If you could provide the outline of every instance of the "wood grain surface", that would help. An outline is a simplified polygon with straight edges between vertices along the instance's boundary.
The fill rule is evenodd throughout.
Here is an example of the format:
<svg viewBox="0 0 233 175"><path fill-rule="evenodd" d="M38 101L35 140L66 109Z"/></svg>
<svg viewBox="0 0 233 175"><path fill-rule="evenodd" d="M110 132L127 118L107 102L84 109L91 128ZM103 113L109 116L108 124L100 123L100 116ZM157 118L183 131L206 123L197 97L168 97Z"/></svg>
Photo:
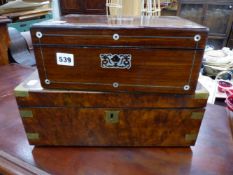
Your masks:
<svg viewBox="0 0 233 175"><path fill-rule="evenodd" d="M34 145L67 146L177 146L189 146L195 143L199 130L202 118L198 119L192 119L192 113L196 112L204 114L204 109L165 109L155 109L151 110L139 109L141 110L133 109L112 109L107 108L103 109L91 108L87 109L69 108L52 108L44 107L42 108L21 108L21 111L32 111L32 116L22 117L23 123L30 143ZM113 123L106 121L106 111L118 111L118 121Z"/></svg>
<svg viewBox="0 0 233 175"><path fill-rule="evenodd" d="M195 95L179 95L157 94L150 94L91 92L56 90L50 90L42 89L39 82L37 72L35 72L15 89L16 96L24 126L30 143L37 145L70 146L189 146L194 144L197 137L201 122L204 115L204 110L207 100L207 96L198 98L197 94L205 92L200 86Z"/></svg>
<svg viewBox="0 0 233 175"><path fill-rule="evenodd" d="M208 29L204 27L178 17L159 17L143 18L109 19L105 16L94 16L70 15L60 19L63 21L51 21L37 24L33 26L31 30L40 77L42 86L49 89L66 89L89 90L127 92L153 92L183 94L193 94L195 90L207 37ZM111 54L117 57L122 54L129 55L131 60L127 62L130 66L126 68L120 68L116 66L109 68L103 67L101 56L104 54ZM72 54L74 58L74 64L71 66L57 65L57 53L65 53ZM201 41L195 41L195 36L199 36ZM114 35L118 35L119 39L114 40ZM121 61L118 57L113 62ZM38 32L42 37L37 37ZM49 79L49 83L44 82ZM119 20L123 20L122 24Z"/></svg>

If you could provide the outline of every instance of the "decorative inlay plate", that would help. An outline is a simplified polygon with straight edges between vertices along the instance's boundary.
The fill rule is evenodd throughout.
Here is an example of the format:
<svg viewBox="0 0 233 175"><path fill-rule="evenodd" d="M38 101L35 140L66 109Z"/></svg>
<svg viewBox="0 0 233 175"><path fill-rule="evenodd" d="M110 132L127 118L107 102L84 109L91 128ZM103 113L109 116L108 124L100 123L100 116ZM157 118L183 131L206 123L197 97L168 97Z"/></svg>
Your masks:
<svg viewBox="0 0 233 175"><path fill-rule="evenodd" d="M101 63L101 67L103 68L107 68L122 69L130 69L131 67L131 58L132 58L131 54L100 54Z"/></svg>

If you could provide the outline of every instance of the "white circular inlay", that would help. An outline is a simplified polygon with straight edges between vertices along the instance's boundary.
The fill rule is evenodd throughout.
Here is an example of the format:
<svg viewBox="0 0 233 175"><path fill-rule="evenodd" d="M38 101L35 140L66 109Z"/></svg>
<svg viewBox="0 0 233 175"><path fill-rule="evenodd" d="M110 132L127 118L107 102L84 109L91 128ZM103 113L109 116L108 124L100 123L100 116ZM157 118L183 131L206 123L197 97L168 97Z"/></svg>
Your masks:
<svg viewBox="0 0 233 175"><path fill-rule="evenodd" d="M51 81L47 79L46 78L45 83L49 85L50 83L51 85Z"/></svg>
<svg viewBox="0 0 233 175"><path fill-rule="evenodd" d="M190 90L190 86L189 85L185 85L184 88L185 92L186 91Z"/></svg>
<svg viewBox="0 0 233 175"><path fill-rule="evenodd" d="M198 42L199 41L201 40L201 36L199 35L195 35L194 37L194 41Z"/></svg>
<svg viewBox="0 0 233 175"><path fill-rule="evenodd" d="M113 82L113 87L116 88L120 87L119 86L119 83L115 82L114 84Z"/></svg>
<svg viewBox="0 0 233 175"><path fill-rule="evenodd" d="M119 40L120 37L119 34L114 34L113 37L114 40Z"/></svg>
<svg viewBox="0 0 233 175"><path fill-rule="evenodd" d="M38 38L42 38L43 34L40 32L36 32L36 37Z"/></svg>

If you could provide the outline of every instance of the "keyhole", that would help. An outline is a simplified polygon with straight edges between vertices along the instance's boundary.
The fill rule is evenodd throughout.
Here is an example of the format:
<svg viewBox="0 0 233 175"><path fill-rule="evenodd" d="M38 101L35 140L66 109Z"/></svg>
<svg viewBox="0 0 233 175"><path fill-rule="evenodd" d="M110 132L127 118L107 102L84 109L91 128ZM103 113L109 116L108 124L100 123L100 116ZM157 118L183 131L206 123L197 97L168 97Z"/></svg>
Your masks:
<svg viewBox="0 0 233 175"><path fill-rule="evenodd" d="M106 111L106 115L105 119L107 123L112 123L112 124L120 122L119 121L119 116L118 118L119 112L120 111Z"/></svg>

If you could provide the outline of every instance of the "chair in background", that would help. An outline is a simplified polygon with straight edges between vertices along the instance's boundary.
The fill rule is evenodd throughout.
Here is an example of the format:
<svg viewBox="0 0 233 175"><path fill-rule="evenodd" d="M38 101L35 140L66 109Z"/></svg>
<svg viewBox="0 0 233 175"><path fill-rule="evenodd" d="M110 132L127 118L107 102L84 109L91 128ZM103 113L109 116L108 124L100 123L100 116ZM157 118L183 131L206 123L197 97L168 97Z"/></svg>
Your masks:
<svg viewBox="0 0 233 175"><path fill-rule="evenodd" d="M122 14L122 9L123 5L122 4L122 0L106 0L106 13L108 17L109 15L116 16L121 16Z"/></svg>
<svg viewBox="0 0 233 175"><path fill-rule="evenodd" d="M161 16L161 5L160 0L141 0L141 15L144 16Z"/></svg>
<svg viewBox="0 0 233 175"><path fill-rule="evenodd" d="M106 0L106 13L107 15L116 16L160 16L161 14L161 4L160 0Z"/></svg>

